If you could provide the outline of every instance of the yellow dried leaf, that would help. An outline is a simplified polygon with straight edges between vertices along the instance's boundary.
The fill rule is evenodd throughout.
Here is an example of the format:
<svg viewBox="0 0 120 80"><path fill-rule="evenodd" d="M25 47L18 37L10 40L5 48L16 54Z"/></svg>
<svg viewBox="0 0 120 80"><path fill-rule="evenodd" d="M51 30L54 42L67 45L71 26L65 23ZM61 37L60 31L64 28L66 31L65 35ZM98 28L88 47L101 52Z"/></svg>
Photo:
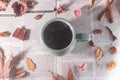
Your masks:
<svg viewBox="0 0 120 80"><path fill-rule="evenodd" d="M31 60L33 59L27 58L26 60L26 64L29 69L29 70L34 71L36 67L36 64Z"/></svg>

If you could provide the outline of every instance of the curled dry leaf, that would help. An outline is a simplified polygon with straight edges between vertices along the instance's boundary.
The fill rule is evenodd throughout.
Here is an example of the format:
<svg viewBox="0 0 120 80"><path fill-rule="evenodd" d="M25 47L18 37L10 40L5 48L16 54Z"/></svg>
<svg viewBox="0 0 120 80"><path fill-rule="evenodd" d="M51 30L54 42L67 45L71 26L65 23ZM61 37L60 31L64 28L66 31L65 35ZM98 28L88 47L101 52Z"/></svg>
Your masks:
<svg viewBox="0 0 120 80"><path fill-rule="evenodd" d="M9 33L7 32L0 32L0 37L9 37Z"/></svg>
<svg viewBox="0 0 120 80"><path fill-rule="evenodd" d="M113 33L109 27L106 27L106 30L107 28L114 42L117 38Z"/></svg>
<svg viewBox="0 0 120 80"><path fill-rule="evenodd" d="M92 32L95 34L102 34L102 30L98 29L96 29Z"/></svg>
<svg viewBox="0 0 120 80"><path fill-rule="evenodd" d="M108 63L107 68L109 70L113 70L116 66L117 65L116 62L112 61L113 62Z"/></svg>
<svg viewBox="0 0 120 80"><path fill-rule="evenodd" d="M93 40L90 40L89 43L90 46L95 47L95 44Z"/></svg>
<svg viewBox="0 0 120 80"><path fill-rule="evenodd" d="M34 18L34 19L38 20L42 18L44 16L40 14L38 16L37 14Z"/></svg>
<svg viewBox="0 0 120 80"><path fill-rule="evenodd" d="M25 76L26 75L26 71L18 71L15 76L15 78L20 78Z"/></svg>
<svg viewBox="0 0 120 80"><path fill-rule="evenodd" d="M100 61L103 57L104 54L103 53L102 47L101 49L99 46L95 52L95 57L97 61Z"/></svg>
<svg viewBox="0 0 120 80"><path fill-rule="evenodd" d="M113 46L114 47L111 47L109 51L110 51L111 54L116 54L117 52L117 48Z"/></svg>
<svg viewBox="0 0 120 80"><path fill-rule="evenodd" d="M17 16L21 16L27 12L28 8L27 4L25 2L21 1L17 2L14 2L12 5L12 9L13 7L14 12L16 15Z"/></svg>
<svg viewBox="0 0 120 80"><path fill-rule="evenodd" d="M56 74L51 71L48 71L51 73L52 79L53 80L60 80L57 74Z"/></svg>
<svg viewBox="0 0 120 80"><path fill-rule="evenodd" d="M33 59L27 58L26 60L26 64L29 69L29 70L34 71L36 67L36 64L31 60Z"/></svg>
<svg viewBox="0 0 120 80"><path fill-rule="evenodd" d="M75 80L75 77L71 68L69 66L69 68L66 80Z"/></svg>

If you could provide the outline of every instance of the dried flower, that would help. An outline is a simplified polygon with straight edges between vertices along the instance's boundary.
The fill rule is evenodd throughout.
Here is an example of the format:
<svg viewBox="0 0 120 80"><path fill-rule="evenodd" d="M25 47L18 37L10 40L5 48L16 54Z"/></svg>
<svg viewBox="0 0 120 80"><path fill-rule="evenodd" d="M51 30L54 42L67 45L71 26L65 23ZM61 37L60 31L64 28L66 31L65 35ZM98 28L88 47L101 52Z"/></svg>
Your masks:
<svg viewBox="0 0 120 80"><path fill-rule="evenodd" d="M102 34L102 30L98 29L96 29L92 32L95 34Z"/></svg>
<svg viewBox="0 0 120 80"><path fill-rule="evenodd" d="M34 18L34 19L38 20L42 18L44 16L40 14L38 16L37 14Z"/></svg>
<svg viewBox="0 0 120 80"><path fill-rule="evenodd" d="M114 47L111 47L109 51L110 51L111 54L116 54L117 52L117 48L113 46Z"/></svg>
<svg viewBox="0 0 120 80"><path fill-rule="evenodd" d="M112 61L113 62L108 63L107 68L109 70L113 70L116 66L117 65L116 62Z"/></svg>
<svg viewBox="0 0 120 80"><path fill-rule="evenodd" d="M8 1L0 0L0 11L5 11L8 4Z"/></svg>
<svg viewBox="0 0 120 80"><path fill-rule="evenodd" d="M12 9L13 7L14 12L16 15L17 16L21 16L25 14L27 12L28 8L26 3L22 1L18 2L14 2L12 5Z"/></svg>
<svg viewBox="0 0 120 80"><path fill-rule="evenodd" d="M36 67L36 64L31 60L33 59L27 58L26 60L26 64L29 69L29 70L34 71Z"/></svg>
<svg viewBox="0 0 120 80"><path fill-rule="evenodd" d="M15 76L15 78L20 78L25 76L26 75L26 71L18 71Z"/></svg>
<svg viewBox="0 0 120 80"><path fill-rule="evenodd" d="M81 71L85 71L87 68L87 64L83 62L81 62L80 64L79 62L78 69Z"/></svg>
<svg viewBox="0 0 120 80"><path fill-rule="evenodd" d="M35 6L35 2L31 0L27 2L27 6L31 8L33 8Z"/></svg>
<svg viewBox="0 0 120 80"><path fill-rule="evenodd" d="M58 14L65 13L66 11L64 7L60 6L58 8L54 8L54 11Z"/></svg>
<svg viewBox="0 0 120 80"><path fill-rule="evenodd" d="M74 14L76 17L80 17L82 14L82 12L80 8L78 8L74 10Z"/></svg>
<svg viewBox="0 0 120 80"><path fill-rule="evenodd" d="M98 47L96 51L95 52L95 57L97 61L100 61L101 60L103 56L103 52L102 48Z"/></svg>

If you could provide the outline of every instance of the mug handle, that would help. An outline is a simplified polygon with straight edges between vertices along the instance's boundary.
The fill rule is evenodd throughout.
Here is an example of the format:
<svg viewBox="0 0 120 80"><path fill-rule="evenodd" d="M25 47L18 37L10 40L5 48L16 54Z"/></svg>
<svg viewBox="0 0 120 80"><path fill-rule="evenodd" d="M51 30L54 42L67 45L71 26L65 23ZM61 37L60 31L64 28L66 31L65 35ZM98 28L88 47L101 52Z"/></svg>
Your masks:
<svg viewBox="0 0 120 80"><path fill-rule="evenodd" d="M79 33L80 34L76 34L76 38L77 42L87 42L91 40L92 36L93 35L89 34Z"/></svg>

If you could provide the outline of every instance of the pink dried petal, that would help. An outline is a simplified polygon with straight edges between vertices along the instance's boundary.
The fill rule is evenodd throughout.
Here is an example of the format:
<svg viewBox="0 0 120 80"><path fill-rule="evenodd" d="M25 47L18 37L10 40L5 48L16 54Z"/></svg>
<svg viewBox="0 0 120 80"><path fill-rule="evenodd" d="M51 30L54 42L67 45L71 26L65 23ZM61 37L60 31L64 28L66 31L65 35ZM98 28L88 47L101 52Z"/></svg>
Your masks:
<svg viewBox="0 0 120 80"><path fill-rule="evenodd" d="M87 64L83 62L81 63L79 63L78 68L80 71L85 71L87 68Z"/></svg>
<svg viewBox="0 0 120 80"><path fill-rule="evenodd" d="M63 6L59 6L59 7L54 9L54 11L58 14L65 13L66 11L64 7Z"/></svg>
<svg viewBox="0 0 120 80"><path fill-rule="evenodd" d="M5 11L8 4L9 3L4 2L1 0L0 1L0 11Z"/></svg>
<svg viewBox="0 0 120 80"><path fill-rule="evenodd" d="M82 14L82 12L80 8L78 8L74 10L74 14L76 17L80 17Z"/></svg>

